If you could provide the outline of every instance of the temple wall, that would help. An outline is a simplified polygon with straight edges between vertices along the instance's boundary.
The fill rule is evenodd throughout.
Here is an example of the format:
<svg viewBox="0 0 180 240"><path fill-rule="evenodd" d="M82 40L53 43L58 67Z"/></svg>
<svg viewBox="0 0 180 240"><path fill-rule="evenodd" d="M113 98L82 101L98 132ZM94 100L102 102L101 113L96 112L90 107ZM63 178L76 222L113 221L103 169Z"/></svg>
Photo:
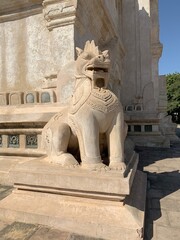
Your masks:
<svg viewBox="0 0 180 240"><path fill-rule="evenodd" d="M57 29L52 32L49 32L45 25L43 14L38 14L13 21L5 22L0 24L0 57L1 61L0 68L0 91L31 90L41 87L44 77L57 72L61 66L68 62L72 58L74 57L73 32L72 26L64 27ZM67 43L69 43L67 49Z"/></svg>
<svg viewBox="0 0 180 240"><path fill-rule="evenodd" d="M50 42L49 34L44 25L42 15L38 14L39 15L29 16L29 17L13 21L5 22L0 24L0 43L1 41L0 50L1 59L0 72L0 87L1 91L9 91L29 89L33 89L37 87L44 74L48 68L53 68L50 50L48 46Z"/></svg>
<svg viewBox="0 0 180 240"><path fill-rule="evenodd" d="M127 0L128 1L123 1L122 6L123 10L122 15L123 13L122 19L123 17L123 41L126 51L124 62L124 72L122 97L122 101L124 106L129 105L127 104L132 104L136 95L136 87L138 83L137 79L139 80L138 72L137 67L139 63L139 54L137 50L136 44L136 12L138 11L137 6L137 4L135 4L135 1L131 1ZM129 9L135 8L135 11L129 11Z"/></svg>
<svg viewBox="0 0 180 240"><path fill-rule="evenodd" d="M154 86L154 88L155 104L158 111L161 111L161 107L159 104L159 100L161 93L161 84L159 84L159 72L158 68L159 60L161 56L163 47L159 39L159 17L158 4L158 0L155 0L151 1L150 9L151 23L151 43L152 61L152 79Z"/></svg>
<svg viewBox="0 0 180 240"><path fill-rule="evenodd" d="M141 105L142 109L146 111L155 111L154 100L154 87L152 79L152 66L151 43L151 30L150 7L150 0L136 0L132 1L128 0L123 2L123 40L126 52L125 58L124 69L125 73L124 74L123 88L122 95L122 99L124 106L129 106L130 104L133 108L137 105ZM130 91L129 95L126 94Z"/></svg>

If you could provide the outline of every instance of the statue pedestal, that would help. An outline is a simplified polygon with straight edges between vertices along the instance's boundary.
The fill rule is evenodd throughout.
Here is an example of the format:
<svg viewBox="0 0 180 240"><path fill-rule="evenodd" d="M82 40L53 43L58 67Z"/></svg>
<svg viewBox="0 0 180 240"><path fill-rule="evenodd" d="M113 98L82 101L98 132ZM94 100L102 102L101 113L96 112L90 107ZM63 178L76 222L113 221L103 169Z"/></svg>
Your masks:
<svg viewBox="0 0 180 240"><path fill-rule="evenodd" d="M8 219L25 222L42 224L72 232L98 238L102 238L112 240L137 239L141 239L143 231L146 190L146 175L140 171L136 171L138 156L134 154L128 166L124 177L122 173L115 171L101 172L82 170L81 168L69 169L65 169L57 165L50 164L40 159L31 160L25 163L19 164L11 171L11 176L14 182L15 190L12 194L7 197L0 202L0 217L4 219Z"/></svg>

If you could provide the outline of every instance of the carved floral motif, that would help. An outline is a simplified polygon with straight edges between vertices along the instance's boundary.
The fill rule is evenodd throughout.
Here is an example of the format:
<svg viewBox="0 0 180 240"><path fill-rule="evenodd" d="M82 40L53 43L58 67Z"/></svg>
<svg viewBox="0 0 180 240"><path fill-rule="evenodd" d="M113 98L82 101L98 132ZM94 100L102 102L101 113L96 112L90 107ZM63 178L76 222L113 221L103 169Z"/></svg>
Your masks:
<svg viewBox="0 0 180 240"><path fill-rule="evenodd" d="M11 147L19 147L19 135L9 135L8 140L8 146Z"/></svg>
<svg viewBox="0 0 180 240"><path fill-rule="evenodd" d="M35 148L37 148L37 135L26 135L26 147Z"/></svg>

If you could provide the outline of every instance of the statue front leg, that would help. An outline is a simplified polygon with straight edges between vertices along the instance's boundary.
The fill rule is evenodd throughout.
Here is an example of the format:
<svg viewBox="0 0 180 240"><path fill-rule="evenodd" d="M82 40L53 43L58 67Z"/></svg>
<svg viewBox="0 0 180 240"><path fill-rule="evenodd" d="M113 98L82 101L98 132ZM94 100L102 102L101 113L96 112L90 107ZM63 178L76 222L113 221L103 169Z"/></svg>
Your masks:
<svg viewBox="0 0 180 240"><path fill-rule="evenodd" d="M48 155L49 155L49 161L53 163L58 163L63 166L69 166L69 167L78 165L78 163L74 157L71 154L67 153L67 150L70 138L71 132L69 125L65 123L60 123L58 127L55 123L54 127L53 127L49 130L52 131L52 139L51 148Z"/></svg>
<svg viewBox="0 0 180 240"><path fill-rule="evenodd" d="M81 164L82 168L93 170L105 169L107 171L108 167L102 163L102 160L100 155L99 142L99 126L93 114L88 114L81 124L80 128L79 129L78 139L79 143L81 158Z"/></svg>
<svg viewBox="0 0 180 240"><path fill-rule="evenodd" d="M123 171L125 170L126 166L124 162L124 143L126 135L126 127L124 122L124 118L120 111L117 115L112 123L112 126L111 126L106 134L107 136L108 146L109 156L109 160L110 164L109 165L110 169L118 170Z"/></svg>

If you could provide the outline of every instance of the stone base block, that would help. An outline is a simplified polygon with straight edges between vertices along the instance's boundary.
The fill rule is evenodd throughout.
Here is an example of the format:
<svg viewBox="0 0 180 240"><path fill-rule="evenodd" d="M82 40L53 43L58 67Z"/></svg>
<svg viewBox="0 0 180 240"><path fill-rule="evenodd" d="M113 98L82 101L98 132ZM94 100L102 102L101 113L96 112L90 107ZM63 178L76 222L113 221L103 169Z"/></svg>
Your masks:
<svg viewBox="0 0 180 240"><path fill-rule="evenodd" d="M146 192L146 175L137 170L131 190L131 194L125 198L124 202L105 199L94 199L90 197L61 195L57 194L28 191L22 190L16 190L10 195L0 202L0 218L9 220L26 222L31 223L36 223L46 225L68 231L92 237L101 238L112 240L138 239L142 239L143 237L144 216Z"/></svg>
<svg viewBox="0 0 180 240"><path fill-rule="evenodd" d="M11 180L16 188L21 190L36 191L40 192L76 196L81 196L86 197L116 200L123 200L125 196L130 194L130 191L133 181L137 167L138 161L138 155L134 152L131 158L124 173L119 171L93 171L81 169L81 167L73 168L67 168L62 167L58 164L51 164L47 162L42 158L39 158L21 163L17 164L10 172L10 176Z"/></svg>
<svg viewBox="0 0 180 240"><path fill-rule="evenodd" d="M30 160L30 159L34 159L29 157L28 158L26 157L4 156L0 156L0 184L3 185L13 186L14 182L11 177L10 171L11 173L12 169L14 169L16 165L23 163Z"/></svg>

